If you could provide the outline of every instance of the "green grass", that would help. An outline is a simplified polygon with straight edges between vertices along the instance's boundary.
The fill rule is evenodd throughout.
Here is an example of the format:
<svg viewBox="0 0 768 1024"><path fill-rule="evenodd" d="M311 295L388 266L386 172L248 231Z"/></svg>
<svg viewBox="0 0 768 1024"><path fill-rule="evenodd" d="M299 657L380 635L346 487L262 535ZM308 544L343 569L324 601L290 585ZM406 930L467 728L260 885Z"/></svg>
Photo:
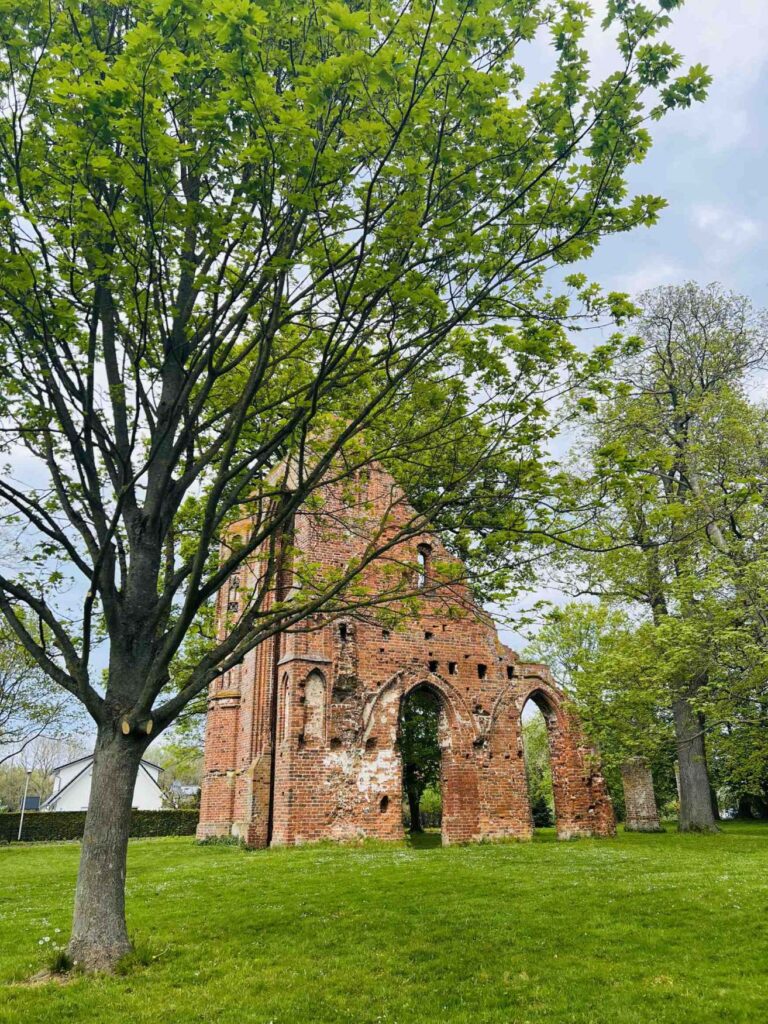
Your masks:
<svg viewBox="0 0 768 1024"><path fill-rule="evenodd" d="M249 853L234 846L197 846L187 838L133 841L129 852L128 924L139 945L137 954L121 975L31 986L17 983L51 961L51 942L66 939L79 849L75 844L0 848L0 981L0 1022L68 1022L274 1024L333 1022L421 1024L427 1022L529 1024L632 1024L638 1022L761 1024L768 1019L768 826L733 824L717 836L621 835L615 840L556 843L550 834L530 843L440 848L429 835L413 845L328 846Z"/></svg>

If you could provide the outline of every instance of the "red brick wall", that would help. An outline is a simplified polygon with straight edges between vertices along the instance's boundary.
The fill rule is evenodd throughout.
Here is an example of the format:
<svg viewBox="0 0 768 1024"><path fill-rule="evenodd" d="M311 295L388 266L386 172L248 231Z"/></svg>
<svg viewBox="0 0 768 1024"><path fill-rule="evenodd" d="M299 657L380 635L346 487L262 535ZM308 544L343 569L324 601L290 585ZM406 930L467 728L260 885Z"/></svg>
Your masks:
<svg viewBox="0 0 768 1024"><path fill-rule="evenodd" d="M418 531L367 570L364 579L375 594L416 578L419 545L430 545L430 561L419 605L397 628L387 627L370 611L328 619L318 617L254 651L240 668L212 686L210 693L199 835L235 834L258 847L268 843L270 793L273 789L272 843L283 844L367 836L390 840L402 837L402 766L396 743L402 698L418 685L426 685L439 697L444 842L464 842L483 838L530 837L532 828L523 757L521 713L528 699L536 699L548 722L558 834L563 838L581 835L611 835L615 829L612 807L594 755L545 666L524 664L500 641L491 620L476 606L464 584L433 585L443 565L456 565L436 537ZM324 488L322 505L296 517L294 548L311 559L317 576L361 554L373 531L399 530L413 514L384 471L375 468L353 488ZM277 661L278 699L274 770L270 718L275 657ZM229 588L219 603L220 630L232 605Z"/></svg>

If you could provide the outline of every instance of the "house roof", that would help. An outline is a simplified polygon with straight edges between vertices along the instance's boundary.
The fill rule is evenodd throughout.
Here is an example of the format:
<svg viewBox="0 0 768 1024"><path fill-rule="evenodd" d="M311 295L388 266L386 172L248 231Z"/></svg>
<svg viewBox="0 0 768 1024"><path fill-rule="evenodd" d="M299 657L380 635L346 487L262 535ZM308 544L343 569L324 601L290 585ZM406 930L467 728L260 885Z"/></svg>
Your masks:
<svg viewBox="0 0 768 1024"><path fill-rule="evenodd" d="M67 791L89 768L93 760L93 754L91 754L74 760L61 765L53 769L53 774L70 765L77 764L81 762L85 762L80 770L57 792L53 794L42 804L40 809L42 810L55 803L63 793ZM139 766L140 770L143 770L152 783L159 789L160 788L156 780L147 769L149 767L156 768L161 771L164 770L160 766L152 762L142 759Z"/></svg>

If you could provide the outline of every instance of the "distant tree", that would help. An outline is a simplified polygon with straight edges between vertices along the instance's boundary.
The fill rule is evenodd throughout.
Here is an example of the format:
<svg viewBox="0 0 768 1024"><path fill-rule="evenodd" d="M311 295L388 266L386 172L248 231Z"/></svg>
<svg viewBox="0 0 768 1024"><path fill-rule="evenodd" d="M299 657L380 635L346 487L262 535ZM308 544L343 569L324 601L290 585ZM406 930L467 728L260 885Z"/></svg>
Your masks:
<svg viewBox="0 0 768 1024"><path fill-rule="evenodd" d="M629 758L640 754L650 762L658 799L662 803L676 798L674 766L675 748L672 718L666 686L658 671L658 655L647 625L633 621L625 611L606 602L571 602L563 606L551 609L545 616L525 652L526 657L549 665L558 682L573 703L588 736L598 749L602 767L617 814L622 817L624 803L621 766Z"/></svg>
<svg viewBox="0 0 768 1024"><path fill-rule="evenodd" d="M541 795L531 802L531 812L534 828L550 828L554 826L555 822L554 815L551 807L544 796Z"/></svg>
<svg viewBox="0 0 768 1024"><path fill-rule="evenodd" d="M525 764L528 793L534 827L551 827L554 823L554 804L548 730L542 714L537 713L523 722L523 735Z"/></svg>
<svg viewBox="0 0 768 1024"><path fill-rule="evenodd" d="M421 688L411 693L404 701L400 720L399 747L403 764L403 784L410 812L410 831L421 832L420 801L427 787L439 788L440 781L441 753L439 743L439 731L440 709L438 700L429 690Z"/></svg>
<svg viewBox="0 0 768 1024"><path fill-rule="evenodd" d="M12 632L7 628L0 628L0 764L19 758L29 746L47 734L64 729L69 704L61 690L56 687Z"/></svg>
<svg viewBox="0 0 768 1024"><path fill-rule="evenodd" d="M166 801L170 806L177 807L197 802L182 794L181 788L200 788L203 764L203 748L202 737L199 729L194 733L169 734L168 739L156 750L149 750L152 756L163 769L159 780Z"/></svg>
<svg viewBox="0 0 768 1024"><path fill-rule="evenodd" d="M629 610L638 626L624 629L623 646L624 695L614 690L614 708L639 706L654 689L671 713L679 765L681 830L715 831L717 825L705 743L730 721L758 721L765 713L768 683L768 505L764 480L768 461L768 423L764 410L751 403L745 390L750 374L765 364L768 345L768 317L745 298L713 285L703 288L690 284L663 288L641 295L635 351L616 365L617 392L599 404L575 456L575 471L568 484L576 502L589 509L574 545L581 553L566 570L573 590Z"/></svg>
<svg viewBox="0 0 768 1024"><path fill-rule="evenodd" d="M291 591L270 600L290 546L290 523L330 475L348 479L373 459L384 459L417 508L416 533L431 519L467 554L504 568L518 563L505 557L538 523L546 507L546 402L604 367L605 348L585 357L568 337L569 303L545 287L545 272L589 257L601 237L655 221L663 200L628 194L625 174L649 150L648 120L703 97L709 78L702 66L680 73L681 58L659 36L679 0L659 0L653 10L633 0L610 0L604 25L616 31L619 68L604 81L590 81L584 38L591 9L572 0L525 0L515 3L288 0L123 0L8 0L0 43L0 346L2 444L22 447L32 486L0 473L0 509L14 524L15 548L0 574L0 611L40 668L87 709L98 728L92 785L78 878L70 953L84 968L108 968L130 948L123 909L130 801L145 747L217 678L269 637L317 612L375 600L351 587L363 568L397 542L385 521L363 557L340 576L294 563ZM233 577L239 615L182 674L176 669L190 631L217 591ZM521 93L526 47L541 29L552 42L554 69L548 79ZM585 317L626 314L625 297L600 295L581 275L569 278ZM221 547L230 524L250 523L237 548ZM93 673L94 649L108 645L107 674ZM257 580L241 572L258 550L265 556Z"/></svg>
<svg viewBox="0 0 768 1024"><path fill-rule="evenodd" d="M720 720L710 734L708 740L708 751L715 787L724 807L735 812L740 818L768 820L768 691L764 685L761 697L754 698L749 703L742 701L733 702L728 709L724 720Z"/></svg>
<svg viewBox="0 0 768 1024"><path fill-rule="evenodd" d="M18 810L29 774L28 794L38 796L42 802L50 796L53 790L53 771L55 767L87 754L89 749L80 739L77 732L61 733L62 728L71 729L79 724L76 717L63 713L56 718L56 729L49 734L34 738L14 757L0 764L0 807Z"/></svg>
<svg viewBox="0 0 768 1024"><path fill-rule="evenodd" d="M29 771L21 764L6 762L0 768L0 810L15 811L20 810L25 790L29 796L38 796L42 802L52 793L52 784L50 776L37 769Z"/></svg>

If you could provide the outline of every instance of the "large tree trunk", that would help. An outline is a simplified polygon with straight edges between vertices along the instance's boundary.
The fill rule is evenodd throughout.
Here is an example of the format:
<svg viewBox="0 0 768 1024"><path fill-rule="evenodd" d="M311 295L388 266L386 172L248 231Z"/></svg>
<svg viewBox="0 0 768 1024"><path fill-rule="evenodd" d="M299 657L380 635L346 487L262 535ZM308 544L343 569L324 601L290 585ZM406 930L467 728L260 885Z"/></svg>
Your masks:
<svg viewBox="0 0 768 1024"><path fill-rule="evenodd" d="M89 806L86 817L76 891L73 926L68 952L76 963L87 971L109 970L131 949L125 918L125 884L127 851L133 793L143 748L131 737L100 730L95 750Z"/></svg>
<svg viewBox="0 0 768 1024"><path fill-rule="evenodd" d="M706 760L703 717L693 709L685 696L674 701L673 709L679 767L680 808L679 819L679 831L717 832L718 828L713 812L712 798Z"/></svg>
<svg viewBox="0 0 768 1024"><path fill-rule="evenodd" d="M423 831L421 826L420 811L420 799L417 785L406 785L406 791L410 814L410 831L413 833L419 833Z"/></svg>

